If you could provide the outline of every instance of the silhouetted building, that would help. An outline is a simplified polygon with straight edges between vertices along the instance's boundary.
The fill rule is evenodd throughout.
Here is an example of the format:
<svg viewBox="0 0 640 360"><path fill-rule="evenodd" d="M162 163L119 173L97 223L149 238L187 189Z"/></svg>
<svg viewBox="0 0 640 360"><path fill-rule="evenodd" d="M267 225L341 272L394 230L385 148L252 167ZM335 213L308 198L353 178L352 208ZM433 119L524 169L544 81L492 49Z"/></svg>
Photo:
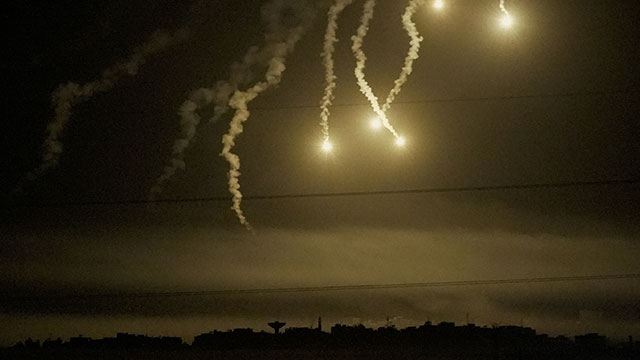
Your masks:
<svg viewBox="0 0 640 360"><path fill-rule="evenodd" d="M28 339L8 349L0 349L0 359L104 359L108 358L147 359L159 359L159 355L170 355L170 359L234 358L239 354L247 354L246 359L281 358L310 359L332 357L347 359L355 358L396 359L463 359L574 360L579 359L602 360L617 360L640 359L636 344L632 339L618 344L610 345L605 337L597 334L588 334L574 337L574 341L564 336L553 337L543 334L537 334L534 329L518 326L505 326L481 327L471 324L460 326L447 322L434 325L428 322L422 325L398 329L392 326L384 326L377 329L368 328L363 325L333 325L330 333L321 332L321 318L316 327L289 327L282 333L255 332L249 328L240 328L227 331L214 331L196 336L191 346L184 344L179 337L152 337L118 332L116 336L95 340L84 336L73 337L66 343L61 340L47 340L41 344L38 340ZM286 323L274 322L274 330L282 328Z"/></svg>
<svg viewBox="0 0 640 360"><path fill-rule="evenodd" d="M607 341L605 336L602 336L596 333L584 334L586 335L575 336L575 341L576 345L582 349L590 351L599 351L604 350L607 346Z"/></svg>

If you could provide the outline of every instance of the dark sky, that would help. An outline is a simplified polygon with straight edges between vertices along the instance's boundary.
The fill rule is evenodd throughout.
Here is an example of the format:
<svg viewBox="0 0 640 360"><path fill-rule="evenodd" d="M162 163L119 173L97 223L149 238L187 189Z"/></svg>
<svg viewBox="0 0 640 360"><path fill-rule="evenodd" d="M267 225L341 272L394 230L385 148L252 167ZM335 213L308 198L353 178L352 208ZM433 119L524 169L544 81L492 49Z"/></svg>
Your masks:
<svg viewBox="0 0 640 360"><path fill-rule="evenodd" d="M102 336L124 331L189 337L212 329L248 326L263 330L275 318L306 327L320 314L327 321L381 326L389 316L398 326L433 321L465 321L467 313L476 324L522 323L553 334L599 331L612 336L640 335L640 283L636 280L567 284L512 285L470 288L157 299L61 300L46 296L70 294L387 283L607 274L640 272L640 186L636 184L528 190L245 201L243 206L257 233L251 234L239 225L227 202L165 203L156 205L62 206L24 207L16 204L144 200L166 162L179 131L178 109L192 91L228 77L229 66L264 38L260 10L263 1L234 0L190 2L120 0L101 3L20 1L7 6L2 16L8 27L2 64L5 92L2 193L5 199L0 226L0 293L39 296L28 302L3 301L0 310L0 346L31 337L86 335ZM236 146L242 162L241 186L246 195L294 194L636 179L640 178L640 45L640 4L630 0L507 0L517 24L508 32L497 27L498 0L449 0L442 14L424 6L414 17L424 40L414 72L388 115L409 143L402 150L395 147L389 134L368 129L371 111L355 82L350 37L357 28L363 0L358 0L341 16L335 57L338 89L332 115L331 130L335 151L328 156L320 152L319 103L325 85L320 55L327 10L322 8L288 60L282 83L252 102L252 114ZM135 77L125 77L113 88L76 107L64 135L65 148L59 167L26 186L22 196L9 196L11 191L38 162L47 124L54 116L49 95L60 83L93 81L108 67L125 58L157 29L172 31L186 24L191 32L187 41L148 58ZM226 164L219 155L230 113L214 124L203 123L186 155L187 168L169 182L161 197L173 199L226 196ZM366 73L374 91L384 98L401 68L409 40L399 21L405 2L380 0L364 48L369 58Z"/></svg>

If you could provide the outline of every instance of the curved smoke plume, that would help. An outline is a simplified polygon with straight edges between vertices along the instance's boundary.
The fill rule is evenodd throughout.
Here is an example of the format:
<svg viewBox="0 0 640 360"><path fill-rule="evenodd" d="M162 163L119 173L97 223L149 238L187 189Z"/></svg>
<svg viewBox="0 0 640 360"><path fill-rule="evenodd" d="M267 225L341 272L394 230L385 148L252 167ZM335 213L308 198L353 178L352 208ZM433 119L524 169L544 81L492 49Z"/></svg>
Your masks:
<svg viewBox="0 0 640 360"><path fill-rule="evenodd" d="M235 144L236 137L244 131L244 122L248 120L250 113L248 109L248 104L262 93L281 81L282 75L286 68L285 64L286 58L292 51L304 33L313 15L314 8L308 5L306 1L284 0L279 0L271 3L263 9L263 16L269 20L270 30L267 40L271 43L272 55L263 81L257 83L245 91L236 91L230 99L229 104L235 111L227 134L223 135L222 141L223 147L221 154L229 164L228 179L229 190L232 195L232 207L241 223L251 231L251 227L241 207L242 197L239 180L240 174L240 157L231 151ZM284 25L286 12L295 14L299 24L291 28Z"/></svg>
<svg viewBox="0 0 640 360"><path fill-rule="evenodd" d="M43 144L43 152L41 164L27 175L27 180L32 181L43 175L47 171L57 167L64 148L61 138L72 114L73 107L88 100L95 94L105 92L113 88L122 77L136 75L140 66L144 64L147 58L185 40L188 32L183 28L171 34L161 31L154 33L148 41L137 48L126 61L118 63L103 71L101 78L84 84L69 82L61 85L52 93L52 103L55 109L55 116L47 128L48 134Z"/></svg>
<svg viewBox="0 0 640 360"><path fill-rule="evenodd" d="M208 123L215 123L228 111L231 98L240 86L246 85L253 79L256 66L269 67L273 54L278 51L279 41L286 30L283 24L284 20L282 9L291 8L292 10L309 8L305 1L277 0L265 5L262 9L262 16L266 26L265 44L261 47L255 46L250 47L241 62L236 62L231 66L229 79L225 81L218 81L214 87L199 89L193 92L188 100L184 102L178 113L180 117L181 136L174 142L171 156L163 172L152 186L149 199L153 200L161 193L164 186L177 171L185 169L184 153L191 143L201 121L199 111L213 104L213 116Z"/></svg>
<svg viewBox="0 0 640 360"><path fill-rule="evenodd" d="M392 133L396 138L400 137L396 130L391 126L386 114L380 107L377 96L373 92L365 77L364 71L367 58L362 48L363 42L369 30L369 24L373 17L376 2L373 0L367 0L364 5L363 12L361 19L361 23L357 31L356 35L352 36L353 45L352 46L352 50L356 58L356 63L355 74L360 90L366 97L370 103L374 112L377 114L384 127Z"/></svg>
<svg viewBox="0 0 640 360"><path fill-rule="evenodd" d="M344 9L354 1L352 0L337 0L330 8L328 12L328 22L324 38L323 51L321 55L323 60L323 64L325 68L325 81L326 85L321 103L321 120L320 124L324 141L329 141L329 120L330 112L329 108L332 104L334 97L333 93L336 87L336 76L334 70L334 63L333 54L335 50L335 43L338 41L336 33L338 28L337 20Z"/></svg>
<svg viewBox="0 0 640 360"><path fill-rule="evenodd" d="M259 61L256 47L251 47L241 63L235 63L231 68L231 74L228 81L218 81L213 88L201 88L192 92L189 98L180 107L178 114L180 118L180 137L174 141L171 156L162 173L151 188L149 198L153 200L161 193L164 186L175 174L178 169L184 170L186 166L184 159L184 153L191 143L196 133L197 128L201 121L198 111L214 103L214 114L210 121L211 123L215 122L228 111L228 100L239 85L249 81L251 76L250 67Z"/></svg>
<svg viewBox="0 0 640 360"><path fill-rule="evenodd" d="M391 90L387 98L385 103L382 107L382 111L386 113L389 109L395 98L401 91L402 87L407 81L409 76L413 71L413 63L419 56L420 45L423 40L418 31L416 25L413 21L413 17L417 10L423 3L423 1L417 0L410 0L409 4L406 8L402 18L403 27L411 38L410 43L410 47L404 61L404 65L398 78L394 82L394 86Z"/></svg>
<svg viewBox="0 0 640 360"><path fill-rule="evenodd" d="M499 3L500 10L507 16L511 16L506 8L505 4L505 0L500 0L500 5Z"/></svg>
<svg viewBox="0 0 640 360"><path fill-rule="evenodd" d="M394 81L394 85L388 95L384 104L380 106L378 99L373 92L365 77L364 71L367 59L362 48L363 42L368 32L370 22L374 14L375 0L367 0L364 6L361 24L357 31L356 35L352 37L353 43L352 49L357 61L355 71L356 78L361 91L369 101L373 110L378 116L384 127L392 133L397 139L400 136L390 123L388 118L387 113L396 97L401 91L403 86L407 81L409 76L413 71L413 63L419 56L420 45L423 40L418 31L416 25L413 21L413 17L419 7L425 2L421 0L410 0L402 17L402 21L403 27L411 38L410 43L410 47L404 61L404 65L398 78Z"/></svg>

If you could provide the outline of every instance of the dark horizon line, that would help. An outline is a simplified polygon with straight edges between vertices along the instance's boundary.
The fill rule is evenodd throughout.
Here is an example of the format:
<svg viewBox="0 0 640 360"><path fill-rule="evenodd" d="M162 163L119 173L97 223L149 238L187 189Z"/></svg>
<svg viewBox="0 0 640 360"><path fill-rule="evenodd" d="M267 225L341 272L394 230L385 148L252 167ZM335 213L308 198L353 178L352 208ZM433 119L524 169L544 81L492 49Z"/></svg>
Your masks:
<svg viewBox="0 0 640 360"><path fill-rule="evenodd" d="M576 333L572 335L562 334L554 335L543 332L538 333L537 329L531 326L511 324L478 324L471 322L458 323L451 321L445 321L433 322L427 319L423 323L411 325L400 328L390 323L376 327L372 325L367 326L361 323L351 325L337 322L332 325L326 330L320 324L308 326L291 326L284 328L286 322L282 322L284 331L276 331L274 327L272 331L248 327L222 329L214 329L194 336L194 340L189 344L182 336L168 335L160 335L152 336L116 330L114 336L105 336L98 338L83 335L71 336L63 338L59 336L55 339L50 336L42 342L59 340L60 341L69 340L64 343L69 344L75 339L91 341L101 341L120 338L140 338L170 340L175 339L180 339L183 345L193 347L199 337L222 334L229 334L241 337L246 336L248 332L255 335L278 337L295 337L300 335L299 331L309 331L326 336L335 336L334 329L354 329L377 332L388 330L396 331L401 334L405 332L418 331L428 327L439 329L448 328L472 328L493 331L504 329L514 329L529 330L533 332L534 336L544 336L550 339L568 339L586 337L602 337L614 343L626 343L633 337L615 337L611 338L605 334L597 332ZM40 343L41 339L29 337L23 341L19 341L16 345L30 340L35 343ZM10 349L11 347L1 346L0 349ZM322 317L317 320L321 321Z"/></svg>

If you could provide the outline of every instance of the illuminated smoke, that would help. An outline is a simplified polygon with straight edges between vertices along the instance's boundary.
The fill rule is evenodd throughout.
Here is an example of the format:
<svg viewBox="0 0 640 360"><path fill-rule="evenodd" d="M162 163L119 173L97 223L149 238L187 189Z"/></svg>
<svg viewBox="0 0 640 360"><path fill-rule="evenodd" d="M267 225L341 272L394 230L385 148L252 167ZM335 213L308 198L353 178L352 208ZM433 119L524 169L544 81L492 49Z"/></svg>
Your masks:
<svg viewBox="0 0 640 360"><path fill-rule="evenodd" d="M422 1L414 0L410 0L409 4L406 8L402 18L403 27L407 32L411 39L410 42L410 48L404 62L404 65L398 78L395 80L394 85L389 94L384 105L382 106L382 110L385 114L389 109L395 98L401 91L402 87L407 81L409 76L413 70L413 63L419 56L420 45L423 40L419 33L415 24L412 19L418 8L423 4Z"/></svg>
<svg viewBox="0 0 640 360"><path fill-rule="evenodd" d="M336 33L338 28L337 20L344 9L354 1L352 0L337 0L330 8L328 12L328 22L324 38L323 52L322 53L323 64L325 68L325 80L326 86L321 103L321 124L322 133L325 144L328 144L329 138L329 125L330 107L334 98L333 92L336 86L336 78L334 70L334 63L333 54L335 50L335 43L338 41Z"/></svg>
<svg viewBox="0 0 640 360"><path fill-rule="evenodd" d="M262 93L271 87L280 83L282 75L286 68L285 64L286 56L293 51L295 44L299 41L310 22L313 8L306 5L306 1L292 0L279 0L271 3L263 8L263 17L268 20L269 30L267 40L271 44L267 47L273 51L263 80L245 91L236 90L229 102L229 106L236 110L230 123L228 133L223 136L222 140L223 148L221 154L229 164L228 179L229 190L232 195L232 207L241 223L251 231L251 226L244 215L241 205L242 197L239 180L240 174L240 157L231 151L235 144L236 137L243 132L243 125L250 115L248 104ZM292 28L287 28L284 24L284 20L291 21L284 18L288 11L290 17L292 12L296 15L300 24Z"/></svg>
<svg viewBox="0 0 640 360"><path fill-rule="evenodd" d="M174 141L171 156L161 175L157 179L150 191L149 199L154 201L168 180L174 176L178 169L183 170L187 167L184 158L184 153L191 143L196 133L197 128L202 119L197 111L214 103L214 114L209 122L215 122L228 111L228 105L229 99L238 86L249 81L251 77L250 67L256 64L260 59L257 47L251 47L245 56L242 62L232 64L229 81L218 81L213 88L201 88L192 92L189 98L181 106L178 112L180 119L180 137Z"/></svg>
<svg viewBox="0 0 640 360"><path fill-rule="evenodd" d="M509 12L508 11L505 6L505 0L500 0L500 4L499 5L501 10L505 15L506 16L510 16Z"/></svg>
<svg viewBox="0 0 640 360"><path fill-rule="evenodd" d="M181 29L172 34L161 31L154 33L148 41L134 50L132 54L126 61L118 63L107 69L103 72L101 78L91 82L83 84L71 82L61 85L52 93L52 103L55 109L55 117L47 127L48 134L43 146L43 154L41 164L27 175L27 180L32 181L43 175L47 171L57 167L64 147L61 138L72 114L73 107L88 100L95 94L105 92L113 88L122 77L136 75L140 66L144 64L149 56L164 50L186 39L187 33L185 29Z"/></svg>
<svg viewBox="0 0 640 360"><path fill-rule="evenodd" d="M178 113L180 117L180 137L174 141L171 156L162 173L151 188L149 199L154 201L161 192L164 186L175 174L179 170L183 170L187 167L184 158L184 153L191 144L202 118L197 112L213 104L213 116L208 123L216 123L229 109L229 103L232 96L241 86L246 85L252 81L256 71L254 67L259 66L263 69L269 66L283 33L287 31L283 25L283 18L280 12L288 6L299 13L304 12L306 1L300 1L296 3L292 0L276 0L264 6L262 10L262 17L266 24L265 44L261 47L257 46L250 47L241 61L231 65L229 79L225 81L218 81L212 88L201 88L193 92L188 100L183 103Z"/></svg>
<svg viewBox="0 0 640 360"><path fill-rule="evenodd" d="M184 159L184 152L189 145L195 135L198 124L200 123L201 117L196 111L201 104L206 103L211 103L215 93L204 88L195 91L191 94L190 98L181 105L178 113L180 117L181 137L174 142L172 150L172 156L162 175L158 178L155 184L151 189L150 199L154 200L156 196L160 193L164 184L175 174L178 169L184 170L186 166Z"/></svg>
<svg viewBox="0 0 640 360"><path fill-rule="evenodd" d="M501 20L500 21L501 26L506 29L512 28L513 24L513 19L510 14L507 10L505 6L505 0L501 0L500 3L500 10L502 11L503 15Z"/></svg>
<svg viewBox="0 0 640 360"><path fill-rule="evenodd" d="M352 50L356 58L356 63L355 74L360 90L366 97L370 103L374 112L378 115L384 127L392 133L397 138L401 137L390 124L386 114L380 107L378 100L365 78L364 70L365 68L367 58L362 48L363 42L369 30L369 24L374 14L375 0L367 0L364 5L361 23L357 31L356 35L352 36L353 45L352 46Z"/></svg>

